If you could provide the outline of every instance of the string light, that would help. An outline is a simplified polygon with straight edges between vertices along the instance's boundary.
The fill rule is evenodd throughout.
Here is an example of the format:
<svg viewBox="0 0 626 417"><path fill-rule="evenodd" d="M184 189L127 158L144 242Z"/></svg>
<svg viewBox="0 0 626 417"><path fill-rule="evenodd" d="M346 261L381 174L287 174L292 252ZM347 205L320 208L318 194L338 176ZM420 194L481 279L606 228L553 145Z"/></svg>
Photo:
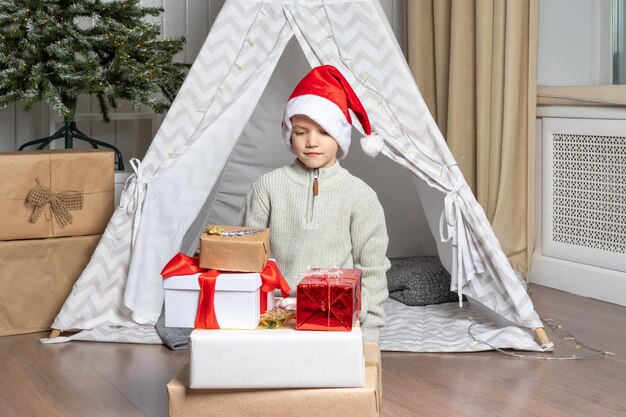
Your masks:
<svg viewBox="0 0 626 417"><path fill-rule="evenodd" d="M244 40L239 49L235 57L233 62L237 61L241 55L244 49L246 42L250 44L253 48L255 45L255 43L250 37L251 32L260 15L262 15L261 19L266 16L262 10L263 4L261 4L257 10L253 20L248 29L244 37ZM226 80L226 76L221 82L216 90L215 94L211 98L207 106L207 110L200 110L205 113L212 107L212 106L218 95L220 95L226 91L226 90L223 84ZM204 127L203 123L199 123L194 130L190 136L187 140L188 141L192 140L196 135L199 130ZM278 43L278 38L269 53L270 56L274 52L277 47Z"/></svg>
<svg viewBox="0 0 626 417"><path fill-rule="evenodd" d="M323 10L331 32L329 36L333 39L340 60L352 74L357 82L380 99L379 104L385 104L385 108L389 113L395 122L399 124L402 134L413 146L419 150L420 154L426 157L434 163L441 166L443 170L447 166L439 158L425 150L420 148L419 144L410 136L408 134L400 122L397 115L384 98L378 91L368 86L354 71L349 64L352 59L353 58L344 56L339 45L338 45L331 20L328 13L325 0L323 0L322 3Z"/></svg>
<svg viewBox="0 0 626 417"><path fill-rule="evenodd" d="M592 353L585 356L579 356L575 354L565 357L556 357L552 355L546 355L542 356L536 355L524 355L504 350L493 345L488 342L479 339L473 336L472 329L481 323L473 322L468 328L468 334L472 341L489 347L499 353L512 357L528 360L553 360L557 361L594 359L609 356L614 356L614 352L608 352L600 350L585 344L577 340L573 334L566 332L563 326L559 324L552 324L553 319L541 320L548 327L564 340L575 342L575 350L585 350Z"/></svg>

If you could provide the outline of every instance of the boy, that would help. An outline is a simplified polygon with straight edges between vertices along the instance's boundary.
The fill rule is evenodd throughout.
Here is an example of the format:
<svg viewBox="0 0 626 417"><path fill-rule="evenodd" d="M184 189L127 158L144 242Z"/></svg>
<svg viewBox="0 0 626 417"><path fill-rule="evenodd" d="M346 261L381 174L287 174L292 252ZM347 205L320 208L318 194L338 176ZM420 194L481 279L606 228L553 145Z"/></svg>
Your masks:
<svg viewBox="0 0 626 417"><path fill-rule="evenodd" d="M386 273L390 265L386 255L388 240L383 210L374 191L361 180L353 176L336 161L346 156L351 140L351 121L348 108L354 111L368 136L371 131L367 115L354 91L336 68L328 65L314 68L297 86L288 101L283 121L283 136L288 148L297 158L294 163L265 174L255 181L243 204L240 215L240 224L251 227L269 227L271 231L270 251L291 287L296 289L298 278L312 267L328 267L357 268L362 270L362 307L359 321L366 341L377 341L379 330L385 323L383 304L388 295Z"/></svg>

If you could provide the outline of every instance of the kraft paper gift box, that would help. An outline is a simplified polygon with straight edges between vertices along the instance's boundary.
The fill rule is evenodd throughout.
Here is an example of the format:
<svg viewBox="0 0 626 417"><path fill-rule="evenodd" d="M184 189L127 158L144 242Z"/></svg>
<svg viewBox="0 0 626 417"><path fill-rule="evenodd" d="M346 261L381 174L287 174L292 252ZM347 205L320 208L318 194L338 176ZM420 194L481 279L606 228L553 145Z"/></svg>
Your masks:
<svg viewBox="0 0 626 417"><path fill-rule="evenodd" d="M316 268L310 270L302 280L298 283L296 297L296 325L299 330L344 331L352 330L353 323L357 323L360 310L360 287L361 271L357 269L337 268Z"/></svg>
<svg viewBox="0 0 626 417"><path fill-rule="evenodd" d="M374 417L380 416L382 396L381 361L379 347L375 344L365 343L365 385L359 388L273 389L251 390L201 390L188 388L188 366L184 367L178 375L167 384L170 417L215 417L219 416L240 417L267 417L290 416L325 417L343 417L347 416ZM271 371L279 373L284 369L280 361L280 354L285 352L281 350L275 354L279 358L275 361L268 361Z"/></svg>
<svg viewBox="0 0 626 417"><path fill-rule="evenodd" d="M202 388L223 389L343 387L362 387L364 383L363 340L361 329L355 326L351 332L330 332L296 331L295 324L292 320L283 327L276 329L260 328L256 330L194 330L190 337L190 387L197 389Z"/></svg>
<svg viewBox="0 0 626 417"><path fill-rule="evenodd" d="M217 277L214 299L215 314L221 329L253 329L258 326L260 314L260 289L262 281L259 273L222 273ZM189 275L173 276L162 280L165 294L165 327L176 327L193 328L197 312L200 295L200 286L198 280L200 273ZM268 302L267 308L272 309L275 304L273 291L266 294Z"/></svg>
<svg viewBox="0 0 626 417"><path fill-rule="evenodd" d="M48 330L69 295L74 284L88 263L102 235L26 240L0 241L0 336Z"/></svg>
<svg viewBox="0 0 626 417"><path fill-rule="evenodd" d="M114 153L109 151L90 149L55 150L0 153L0 236L0 240L32 239L39 238L76 236L102 234L114 210Z"/></svg>
<svg viewBox="0 0 626 417"><path fill-rule="evenodd" d="M270 233L269 229L256 229L261 231L260 233L233 237L223 236L205 233L200 237L200 267L210 269L214 269L222 271L255 272L261 272L264 268L267 260L270 254ZM225 232L230 232L236 230L248 230L251 228L231 226L221 226Z"/></svg>

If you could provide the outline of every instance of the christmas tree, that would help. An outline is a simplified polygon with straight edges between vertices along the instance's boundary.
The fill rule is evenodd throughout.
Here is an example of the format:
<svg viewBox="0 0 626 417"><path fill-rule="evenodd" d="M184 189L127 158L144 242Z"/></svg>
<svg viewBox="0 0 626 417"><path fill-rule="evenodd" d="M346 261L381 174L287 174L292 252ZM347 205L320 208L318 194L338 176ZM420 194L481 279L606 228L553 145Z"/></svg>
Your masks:
<svg viewBox="0 0 626 417"><path fill-rule="evenodd" d="M183 49L184 38L161 40L159 24L146 22L147 18L159 16L164 9L140 6L140 0L106 1L90 0L4 0L0 2L0 109L15 100L21 101L27 111L38 101L44 101L61 116L67 125L73 123L79 96L92 94L97 97L104 120L109 122L108 111L118 106L117 99L123 99L131 101L133 111L137 111L142 103L156 112L163 112L169 107L184 78L188 65L174 61L174 56Z"/></svg>

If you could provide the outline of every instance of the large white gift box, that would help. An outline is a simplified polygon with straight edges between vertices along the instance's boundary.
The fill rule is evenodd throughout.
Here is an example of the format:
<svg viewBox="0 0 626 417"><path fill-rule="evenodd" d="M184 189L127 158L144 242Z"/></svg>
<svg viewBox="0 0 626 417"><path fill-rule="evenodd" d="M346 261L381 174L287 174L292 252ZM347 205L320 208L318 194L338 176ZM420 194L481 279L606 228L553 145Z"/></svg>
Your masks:
<svg viewBox="0 0 626 417"><path fill-rule="evenodd" d="M192 332L190 338L190 388L230 389L287 388L363 387L365 382L365 373L362 331L357 325L349 332L302 331L295 329L295 323L292 319L285 327L276 329L238 330L207 330L197 329Z"/></svg>
<svg viewBox="0 0 626 417"><path fill-rule="evenodd" d="M260 289L262 282L260 273L220 273L216 281L214 299L214 306L216 318L221 329L254 329L259 325L260 309ZM197 311L200 294L200 286L198 280L200 273L189 275L173 276L163 280L165 303L165 327L174 327L193 328ZM269 310L274 306L274 298L271 291L267 295Z"/></svg>

